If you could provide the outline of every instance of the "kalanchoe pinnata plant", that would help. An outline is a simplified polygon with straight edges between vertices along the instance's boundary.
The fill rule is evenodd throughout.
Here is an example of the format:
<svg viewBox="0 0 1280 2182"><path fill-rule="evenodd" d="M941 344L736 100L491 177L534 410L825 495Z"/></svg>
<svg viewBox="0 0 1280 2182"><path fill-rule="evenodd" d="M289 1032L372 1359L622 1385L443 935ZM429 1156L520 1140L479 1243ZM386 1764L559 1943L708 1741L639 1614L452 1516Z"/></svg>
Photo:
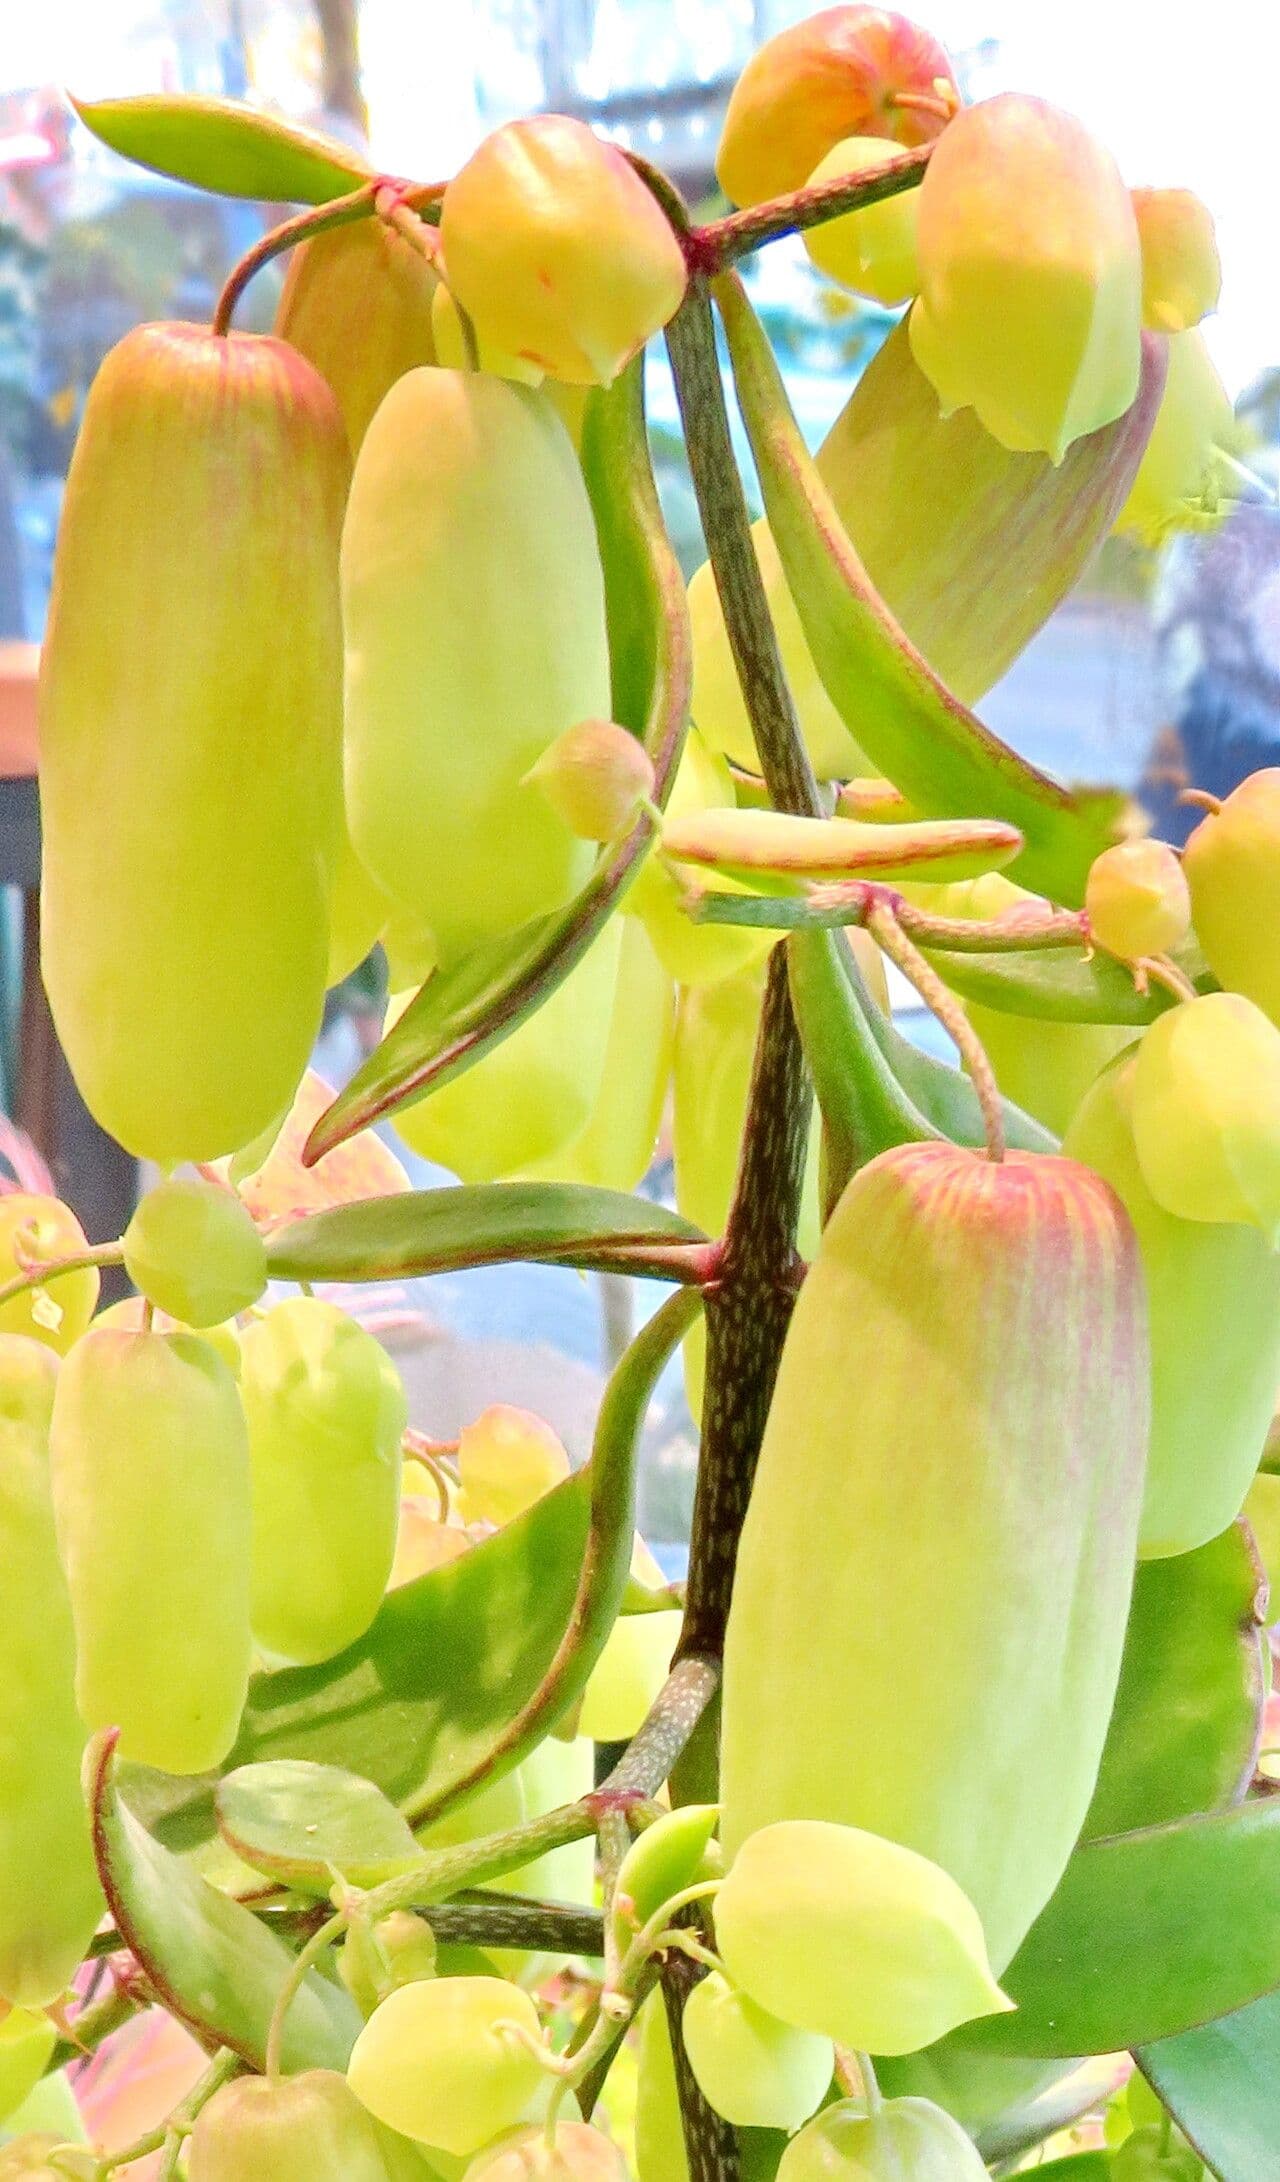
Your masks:
<svg viewBox="0 0 1280 2182"><path fill-rule="evenodd" d="M83 112L114 149L191 184L300 206L234 269L210 328L143 327L111 353L90 396L68 490L41 690L45 956L53 1012L89 1107L166 1175L118 1241L94 1244L52 1199L4 1199L0 1326L0 2124L0 2176L116 2175L146 2157L190 2182L976 2182L1077 2144L1062 2178L1270 2174L1280 2105L1280 1805L1254 1782L1265 1689L1264 1582L1241 1507L1264 1454L1280 1368L1280 822L1271 772L1207 807L1182 859L1116 793L1065 787L995 737L974 710L1115 526L1149 540L1222 517L1231 419L1198 325L1218 296L1212 221L1185 191L1128 191L1104 145L1046 100L1011 93L967 107L929 29L858 3L829 8L763 46L732 95L716 167L733 210L699 225L665 176L561 115L508 124L445 182L375 174L348 148L219 101L123 98ZM545 1421L496 1397L452 1440L413 1420L393 1359L338 1300L344 1287L523 1261L633 1276L667 1293L611 1371L582 1471ZM737 266L792 232L839 282L909 308L813 458ZM680 1344L701 1432L687 1583L669 1586L635 1528L637 1454L655 1388ZM183 2027L207 2062L121 2149L87 2150L63 2068L73 2055ZM708 557L687 587L662 522L644 417L644 355L668 350ZM382 940L391 996L383 1040L337 1096L306 1069L325 991ZM888 1007L891 967L952 1033L961 1067L909 1044ZM1130 2049L1140 2070L1084 2149L1064 2131L1106 2097L1085 2058ZM292 253L273 335L235 329L245 285ZM387 1120L459 1179L419 1192L371 1125ZM676 1210L640 1193L673 1094ZM729 435L731 381L766 506L753 532ZM143 1294L94 1317L100 1267L123 1263Z"/></svg>

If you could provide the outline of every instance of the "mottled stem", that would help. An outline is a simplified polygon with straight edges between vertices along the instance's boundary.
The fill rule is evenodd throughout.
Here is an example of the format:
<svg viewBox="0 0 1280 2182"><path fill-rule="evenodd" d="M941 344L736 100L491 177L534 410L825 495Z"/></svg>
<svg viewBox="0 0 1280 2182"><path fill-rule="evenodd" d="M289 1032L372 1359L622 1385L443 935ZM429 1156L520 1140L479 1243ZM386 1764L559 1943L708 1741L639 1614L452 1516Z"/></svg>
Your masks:
<svg viewBox="0 0 1280 2182"><path fill-rule="evenodd" d="M785 952L777 947L770 963L735 1191L714 1279L704 1290L707 1336L706 1385L685 1614L676 1660L721 1660L740 1535L800 1269L795 1240L812 1093L789 997ZM788 688L751 534L747 505L733 451L710 302L703 276L696 272L667 336L693 482L734 661L770 798L783 811L820 816L823 806ZM687 1991L703 1972L699 1965L673 1954L662 1970L691 2182L738 2182L741 2171L737 2132L706 2103L686 2063L679 2024Z"/></svg>
<svg viewBox="0 0 1280 2182"><path fill-rule="evenodd" d="M809 1122L811 1089L791 1009L785 951L779 947L770 961L737 1184L722 1249L719 1281L704 1296L707 1331L706 1385L684 1622L678 1656L721 1657L739 1542L781 1351L801 1271L794 1241Z"/></svg>

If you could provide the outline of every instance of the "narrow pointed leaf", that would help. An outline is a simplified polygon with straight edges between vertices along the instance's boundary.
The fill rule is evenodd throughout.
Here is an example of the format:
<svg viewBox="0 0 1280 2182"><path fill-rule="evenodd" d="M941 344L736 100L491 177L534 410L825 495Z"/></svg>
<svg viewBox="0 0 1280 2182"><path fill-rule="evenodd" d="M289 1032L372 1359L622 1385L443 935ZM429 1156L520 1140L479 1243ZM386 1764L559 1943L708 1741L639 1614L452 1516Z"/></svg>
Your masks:
<svg viewBox="0 0 1280 2182"><path fill-rule="evenodd" d="M424 1858L402 1813L372 1783L336 1767L294 1760L276 1760L237 1769L220 1782L215 1797L218 1827L231 1850L249 1866L281 1884L326 1899L337 1876L353 1886L368 1888L417 1865Z"/></svg>
<svg viewBox="0 0 1280 2182"><path fill-rule="evenodd" d="M1147 2080L1220 2182L1261 2182L1277 2170L1277 2115L1280 2111L1280 1993L1273 1993L1250 2006L1180 2036L1140 2048L1135 2057Z"/></svg>
<svg viewBox="0 0 1280 2182"><path fill-rule="evenodd" d="M107 1732L90 1744L86 1774L99 1872L115 1926L165 2007L208 2046L227 2046L254 2068L262 2068L271 2013L292 1961L289 1951L240 1904L215 1890L151 1837L124 1804L114 1780L114 1733ZM313 1973L307 1977L287 2017L282 2057L286 2073L314 2067L342 2069L360 2027L360 2016L345 1991Z"/></svg>
<svg viewBox="0 0 1280 2182"><path fill-rule="evenodd" d="M716 282L739 401L752 446L773 534L823 685L861 749L922 813L939 817L992 816L1022 831L1026 847L1011 869L1022 883L1072 907L1080 903L1093 858L1114 839L1120 798L1075 796L1000 742L942 683L877 595L804 444L769 344L735 275Z"/></svg>
<svg viewBox="0 0 1280 2182"><path fill-rule="evenodd" d="M665 805L688 724L691 646L683 575L668 537L654 482L644 414L642 357L608 389L596 389L588 403L581 458L596 521L604 572L614 718L639 736L655 766L655 802ZM305 1157L312 1163L374 1120L462 1073L547 998L579 962L628 888L655 839L653 821L643 813L619 843L606 850L586 886L564 910L532 922L509 940L486 948L430 980L312 1131Z"/></svg>
<svg viewBox="0 0 1280 2182"><path fill-rule="evenodd" d="M1247 1801L1236 1809L1086 1844L1076 1851L1055 1894L1002 1979L1017 2010L954 2035L976 2050L1051 2057L1113 2052L1171 2037L1247 2005L1280 1985L1280 1800Z"/></svg>
<svg viewBox="0 0 1280 2182"><path fill-rule="evenodd" d="M1090 956L1067 951L975 953L925 948L926 956L948 985L963 997L1007 1013L1051 1020L1086 1023L1149 1024L1178 1002L1168 989L1152 979L1145 994L1139 991L1132 972L1112 957L1099 951ZM1197 949L1180 950L1176 961L1200 991L1214 989L1214 983Z"/></svg>
<svg viewBox="0 0 1280 2182"><path fill-rule="evenodd" d="M872 584L937 676L971 706L1001 677L1081 576L1123 505L1145 449L1163 388L1163 343L1146 336L1139 398L1118 421L1074 442L1058 466L1041 453L1016 453L1002 446L967 408L943 418L936 394L915 360L904 320L869 364L817 455L817 467Z"/></svg>
<svg viewBox="0 0 1280 2182"><path fill-rule="evenodd" d="M902 824L861 822L852 818L816 818L769 810L715 809L691 812L669 821L663 832L663 850L674 862L706 867L759 885L861 877L886 881L923 877L936 882L979 876L1007 865L1019 852L1022 838L1015 828L993 820L923 820Z"/></svg>
<svg viewBox="0 0 1280 2182"><path fill-rule="evenodd" d="M1265 1624L1266 1585L1246 1524L1239 1519L1220 1536L1194 1551L1138 1566L1118 1692L1096 1791L1084 1829L1085 1839L1122 1833L1229 1806L1243 1798L1254 1773L1268 1682Z"/></svg>
<svg viewBox="0 0 1280 2182"><path fill-rule="evenodd" d="M199 188L227 196L318 205L351 191L370 178L372 169L359 153L344 143L227 99L146 93L135 97L72 102L81 121L102 143L136 164Z"/></svg>
<svg viewBox="0 0 1280 2182"><path fill-rule="evenodd" d="M694 1258L707 1239L682 1217L646 1200L588 1185L513 1182L456 1186L371 1199L331 1208L288 1223L267 1240L268 1267L274 1278L314 1281L385 1281L515 1261L563 1264L581 1269L651 1271L662 1277L697 1278L694 1263L680 1273L680 1252Z"/></svg>

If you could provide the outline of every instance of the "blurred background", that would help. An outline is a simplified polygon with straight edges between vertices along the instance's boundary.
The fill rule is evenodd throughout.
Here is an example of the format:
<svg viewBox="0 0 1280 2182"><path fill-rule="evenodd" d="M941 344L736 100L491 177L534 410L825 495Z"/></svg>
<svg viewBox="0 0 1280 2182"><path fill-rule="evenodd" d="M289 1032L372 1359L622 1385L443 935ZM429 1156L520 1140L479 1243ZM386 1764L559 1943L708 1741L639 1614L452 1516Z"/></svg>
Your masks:
<svg viewBox="0 0 1280 2182"><path fill-rule="evenodd" d="M23 10L10 0L0 44L0 659L29 662L43 627L62 485L87 387L105 351L139 318L208 316L225 270L281 208L217 202L124 165L91 139L64 98L174 89L239 97L367 144L378 167L426 181L448 175L497 121L542 107L572 113L663 164L695 202L714 196L713 157L730 85L757 43L809 9L790 0L457 0L426 7L411 0L63 0ZM1204 197L1217 219L1225 276L1221 310L1205 331L1248 434L1247 461L1258 480L1214 536L1182 539L1158 557L1112 540L1078 590L982 708L993 727L1064 777L1135 788L1171 837L1186 829L1175 794L1188 781L1220 792L1280 751L1280 518L1274 502L1280 440L1280 290L1260 128L1280 67L1280 9L1274 0L1218 0L1214 8L1151 10L1144 0L1076 0L1068 17L1042 0L922 0L919 13L951 50L968 96L1022 87L1074 108L1112 147L1130 184L1186 184ZM417 1405L429 1430L446 1434L489 1397L524 1401L551 1414L577 1455L585 1451L603 1360L643 1302L554 1272L469 1275L381 1305L416 1355ZM93 1234L109 1233L136 1180L79 1109L21 966L24 928L30 962L38 835L33 788L19 752L0 781L0 877L10 888L0 932L0 1098L35 1138ZM798 245L780 244L756 261L751 277L807 432L816 444L894 319L826 285ZM678 1541L686 1517L692 1432L675 1379L654 1420L647 1523L659 1536ZM687 569L703 558L664 359L653 356L648 392L664 500ZM319 1063L333 1080L350 1070L373 1020L367 979L334 1005ZM252 287L241 322L267 326L278 290L276 267Z"/></svg>

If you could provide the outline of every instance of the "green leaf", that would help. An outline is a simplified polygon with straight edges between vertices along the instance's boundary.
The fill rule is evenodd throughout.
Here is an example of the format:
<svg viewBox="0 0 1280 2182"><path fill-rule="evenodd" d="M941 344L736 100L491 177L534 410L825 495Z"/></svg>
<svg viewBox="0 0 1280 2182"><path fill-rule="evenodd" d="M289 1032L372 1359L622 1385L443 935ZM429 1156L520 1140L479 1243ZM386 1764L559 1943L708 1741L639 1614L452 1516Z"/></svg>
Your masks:
<svg viewBox="0 0 1280 2182"><path fill-rule="evenodd" d="M100 141L134 163L193 186L227 196L318 205L354 190L370 178L373 169L348 145L229 100L162 94L141 96L72 103L81 121Z"/></svg>
<svg viewBox="0 0 1280 2182"><path fill-rule="evenodd" d="M815 663L831 702L868 758L926 817L997 817L1019 828L1026 842L1010 874L1056 901L1078 907L1092 860L1116 838L1119 798L1073 795L1001 742L946 688L888 611L869 579L803 441L772 351L736 274L715 281L739 402L757 466L770 525Z"/></svg>
<svg viewBox="0 0 1280 2182"><path fill-rule="evenodd" d="M1017 2011L955 2033L957 2041L975 2049L1044 2057L1106 2053L1171 2037L1244 2006L1280 1984L1280 1800L1247 1802L1237 1809L1086 1844L1073 1855L1061 1884L1001 1980Z"/></svg>
<svg viewBox="0 0 1280 2182"><path fill-rule="evenodd" d="M581 459L596 522L604 575L614 718L639 736L655 766L655 802L665 805L687 730L691 673L691 646L684 578L667 533L654 482L643 402L643 357L639 357L608 389L595 389L587 406ZM513 936L432 977L313 1130L305 1155L311 1164L362 1128L466 1070L547 998L583 956L631 884L654 839L654 821L643 813L621 841L605 852L585 888L564 910L531 922Z"/></svg>
<svg viewBox="0 0 1280 2182"><path fill-rule="evenodd" d="M971 706L1001 677L1073 586L1112 527L1141 459L1163 388L1162 342L1145 338L1142 385L1136 403L1116 422L1075 441L1057 466L1043 453L1015 453L1002 446L968 408L943 418L933 387L916 364L904 320L870 362L818 453L817 468L873 586L943 682Z"/></svg>
<svg viewBox="0 0 1280 2182"><path fill-rule="evenodd" d="M680 1251L694 1252L707 1241L696 1228L662 1206L619 1192L572 1184L507 1182L457 1186L362 1200L309 1215L281 1227L268 1239L268 1267L273 1278L316 1281L381 1281L516 1261L655 1273L660 1277L694 1277L693 1270L678 1274Z"/></svg>
<svg viewBox="0 0 1280 2182"><path fill-rule="evenodd" d="M1153 979L1144 995L1138 990L1131 970L1100 951L1089 957L1067 951L977 953L924 948L928 960L948 985L963 997L1013 1015L1068 1022L1146 1025L1177 1003L1174 995ZM1197 949L1180 950L1175 959L1199 990L1214 990L1214 981Z"/></svg>
<svg viewBox="0 0 1280 2182"><path fill-rule="evenodd" d="M1262 2182L1277 2172L1280 2104L1280 1993L1274 1993L1252 2005L1172 2039L1147 2045L1134 2054L1140 2068L1178 2125L1221 2182Z"/></svg>
<svg viewBox="0 0 1280 2182"><path fill-rule="evenodd" d="M1094 1798L1084 1828L1085 1839L1120 1834L1231 1805L1243 1797L1253 1776L1268 1682L1264 1580L1246 1524L1240 1521L1196 1551L1138 1565L1117 1697Z"/></svg>
<svg viewBox="0 0 1280 2182"><path fill-rule="evenodd" d="M123 1803L114 1781L114 1730L95 1737L86 1756L86 1777L100 1878L116 1928L164 2006L207 2045L228 2047L256 2069L263 2067L271 2010L294 1958L244 1907L216 1891L146 1833ZM361 2024L359 2014L346 1992L313 1973L307 1976L287 2017L282 2057L286 2073L314 2067L343 2069Z"/></svg>
<svg viewBox="0 0 1280 2182"><path fill-rule="evenodd" d="M302 1761L276 1760L237 1769L219 1783L215 1800L219 1829L233 1852L251 1867L283 1885L327 1898L336 1875L356 1887L369 1888L424 1861L406 1819L375 1785L339 1768Z"/></svg>

